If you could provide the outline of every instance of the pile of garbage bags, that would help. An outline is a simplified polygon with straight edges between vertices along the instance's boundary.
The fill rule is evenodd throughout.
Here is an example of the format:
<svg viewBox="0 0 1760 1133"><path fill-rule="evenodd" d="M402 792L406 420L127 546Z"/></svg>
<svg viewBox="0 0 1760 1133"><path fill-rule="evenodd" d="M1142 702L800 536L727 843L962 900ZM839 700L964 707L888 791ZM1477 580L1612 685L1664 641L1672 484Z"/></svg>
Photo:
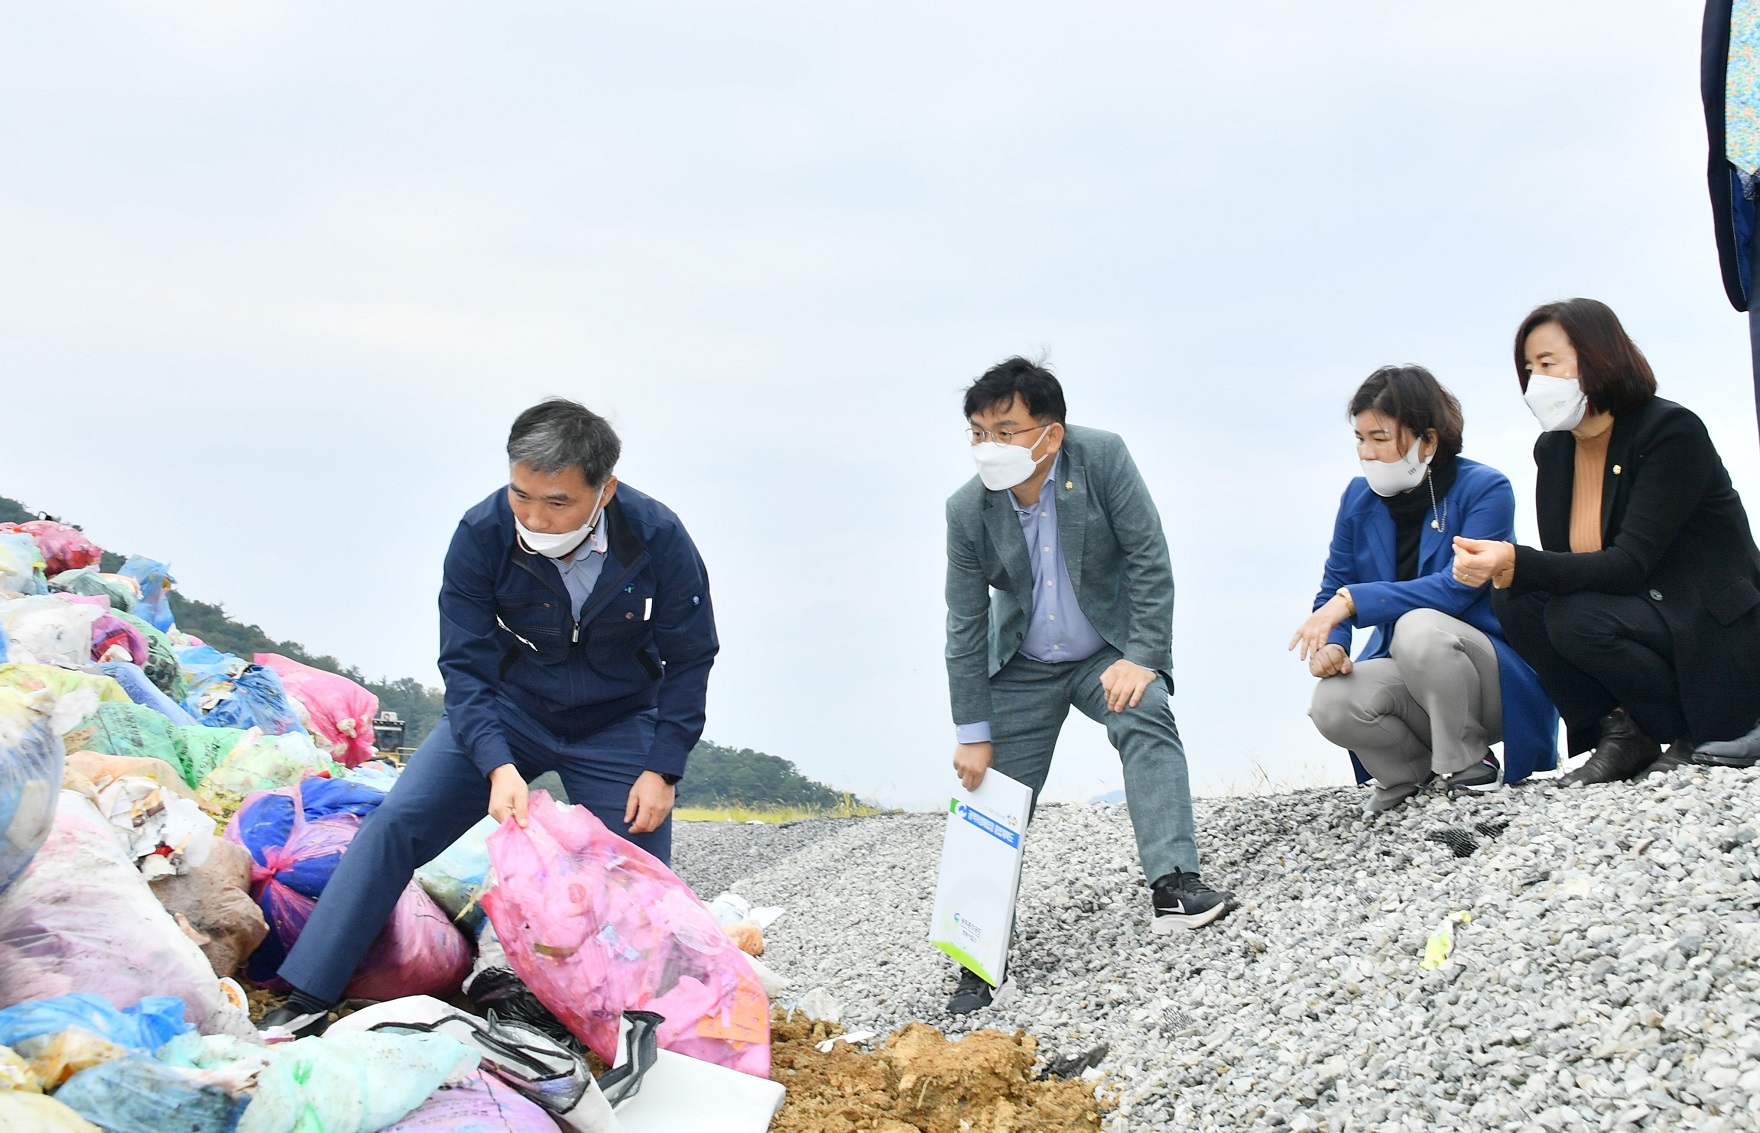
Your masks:
<svg viewBox="0 0 1760 1133"><path fill-rule="evenodd" d="M396 782L400 766L373 750L376 697L353 681L276 654L235 657L177 629L168 597L175 582L165 564L135 556L114 574L99 570L102 551L78 530L48 521L0 526L0 1129L219 1130L669 1130L666 1098L712 1091L737 1129L765 1129L783 1094L769 1079L769 999L783 984L755 958L774 910L753 910L729 893L707 908L667 867L607 829L589 812L533 792L528 828L484 819L414 877L347 989L341 1016L323 1037L278 1042L257 1032L249 1010L284 988L276 974L351 842ZM663 1088L634 1103L640 1079L651 1068L688 1092ZM588 1050L614 1068L596 1082L584 1069Z"/></svg>

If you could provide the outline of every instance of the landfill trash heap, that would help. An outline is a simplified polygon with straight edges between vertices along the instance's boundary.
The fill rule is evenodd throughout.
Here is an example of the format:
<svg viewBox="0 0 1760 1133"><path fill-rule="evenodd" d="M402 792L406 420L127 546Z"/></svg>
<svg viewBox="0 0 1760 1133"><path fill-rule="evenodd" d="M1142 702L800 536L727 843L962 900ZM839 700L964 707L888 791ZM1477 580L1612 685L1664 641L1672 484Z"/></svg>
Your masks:
<svg viewBox="0 0 1760 1133"><path fill-rule="evenodd" d="M45 520L0 525L0 1129L372 1133L377 1130L654 1131L682 1128L679 1105L712 1105L718 1129L765 1130L784 1096L770 1079L770 996L787 985L751 954L764 946L752 910L729 895L709 909L664 865L605 828L588 812L533 793L530 828L485 819L414 877L349 986L338 1018L321 1037L261 1035L250 1019L285 988L275 975L350 843L395 783L401 767L373 747L377 698L354 681L277 655L231 656L176 628L168 598L175 583L165 563L131 556L116 574L99 570L101 549L75 527Z"/></svg>

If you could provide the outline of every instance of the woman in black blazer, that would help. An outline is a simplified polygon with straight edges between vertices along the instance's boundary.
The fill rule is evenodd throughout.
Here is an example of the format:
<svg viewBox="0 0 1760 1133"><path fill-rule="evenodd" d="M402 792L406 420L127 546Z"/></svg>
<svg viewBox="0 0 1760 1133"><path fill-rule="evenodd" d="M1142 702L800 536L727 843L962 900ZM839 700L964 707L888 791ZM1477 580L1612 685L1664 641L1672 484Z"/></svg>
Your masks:
<svg viewBox="0 0 1760 1133"><path fill-rule="evenodd" d="M1515 364L1525 399L1545 430L1536 444L1538 524L1543 548L1456 538L1455 575L1466 585L1494 582L1494 604L1508 641L1536 671L1567 724L1570 755L1595 747L1595 754L1564 781L1598 784L1687 763L1752 766L1760 756L1760 558L1740 499L1700 419L1686 408L1657 397L1653 370L1612 311L1599 301L1580 298L1539 307L1524 320L1515 338ZM1663 758L1658 740L1672 745Z"/></svg>

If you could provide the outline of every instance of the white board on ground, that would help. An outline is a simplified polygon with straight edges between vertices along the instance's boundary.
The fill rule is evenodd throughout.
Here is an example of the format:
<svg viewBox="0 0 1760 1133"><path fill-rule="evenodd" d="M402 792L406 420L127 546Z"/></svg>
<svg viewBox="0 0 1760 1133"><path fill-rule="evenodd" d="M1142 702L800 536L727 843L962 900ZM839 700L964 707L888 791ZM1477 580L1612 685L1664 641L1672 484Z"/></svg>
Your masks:
<svg viewBox="0 0 1760 1133"><path fill-rule="evenodd" d="M999 985L1004 975L1020 875L1031 792L1026 786L991 768L973 792L956 785L951 801L929 937L933 944L993 986Z"/></svg>

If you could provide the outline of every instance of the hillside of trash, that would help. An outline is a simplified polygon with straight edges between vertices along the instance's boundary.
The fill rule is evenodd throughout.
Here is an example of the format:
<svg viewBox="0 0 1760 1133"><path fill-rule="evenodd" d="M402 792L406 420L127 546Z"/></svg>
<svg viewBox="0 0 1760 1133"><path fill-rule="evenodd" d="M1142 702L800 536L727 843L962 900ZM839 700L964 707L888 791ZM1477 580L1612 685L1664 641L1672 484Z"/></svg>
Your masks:
<svg viewBox="0 0 1760 1133"><path fill-rule="evenodd" d="M483 820L415 875L321 1036L263 1034L252 1021L287 993L276 973L353 838L399 778L398 735L363 684L278 653L231 654L176 625L169 566L137 555L106 572L100 548L78 529L45 519L0 523L0 1129L277 1133L387 1130L610 1131L858 1129L884 1114L886 1129L1008 1128L1009 1114L1042 1110L1062 1128L1097 1128L1102 1110L1091 1084L1036 1082L1032 1039L1018 1033L950 1043L921 1025L858 1044L837 1035L835 1002L823 988L799 987L758 958L782 906L758 907L728 891L704 900L666 866L609 831L586 810L535 789L528 827Z"/></svg>

